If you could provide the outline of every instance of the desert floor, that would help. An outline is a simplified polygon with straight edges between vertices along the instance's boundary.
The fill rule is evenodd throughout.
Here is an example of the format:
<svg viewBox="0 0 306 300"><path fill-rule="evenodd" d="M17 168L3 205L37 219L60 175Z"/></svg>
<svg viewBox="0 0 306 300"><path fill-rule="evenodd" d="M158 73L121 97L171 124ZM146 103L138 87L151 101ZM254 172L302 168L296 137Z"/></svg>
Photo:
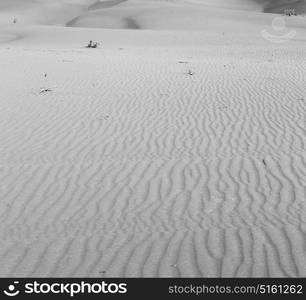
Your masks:
<svg viewBox="0 0 306 300"><path fill-rule="evenodd" d="M35 1L5 0L0 8L0 276L165 277L295 277L306 276L306 58L306 16L284 18L287 27L282 29L277 15L261 12L257 3L235 0L166 2L162 1L79 1L77 6L58 0L41 7ZM85 49L89 40L101 42L97 49Z"/></svg>

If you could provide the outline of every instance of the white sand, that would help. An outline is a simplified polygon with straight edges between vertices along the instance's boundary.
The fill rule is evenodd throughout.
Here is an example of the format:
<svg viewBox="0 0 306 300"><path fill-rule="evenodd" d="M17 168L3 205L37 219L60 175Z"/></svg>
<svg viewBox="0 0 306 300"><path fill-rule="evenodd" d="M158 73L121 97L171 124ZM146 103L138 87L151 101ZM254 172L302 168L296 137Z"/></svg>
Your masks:
<svg viewBox="0 0 306 300"><path fill-rule="evenodd" d="M305 16L286 18L288 32L295 32L295 36L280 44L263 39L262 30L274 34L271 22L276 15L262 13L261 1L218 0L190 1L116 1L101 5L95 1L53 1L4 0L0 6L0 276L80 276L103 277L131 276L140 277L217 277L306 276L306 92L305 85L306 55ZM84 49L90 39L101 42L99 49ZM15 16L18 24L11 24Z"/></svg>

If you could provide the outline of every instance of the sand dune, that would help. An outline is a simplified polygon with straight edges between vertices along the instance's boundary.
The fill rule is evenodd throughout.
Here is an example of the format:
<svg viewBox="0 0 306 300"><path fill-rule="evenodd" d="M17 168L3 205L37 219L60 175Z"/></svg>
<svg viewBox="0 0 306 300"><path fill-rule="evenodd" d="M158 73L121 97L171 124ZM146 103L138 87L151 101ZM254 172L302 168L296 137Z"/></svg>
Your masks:
<svg viewBox="0 0 306 300"><path fill-rule="evenodd" d="M63 0L14 0L10 1L6 0L0 3L0 25L10 24L16 18L19 24L26 25L64 25L78 27L86 27L128 29L138 29L142 28L147 29L205 29L208 24L217 20L221 23L229 18L232 23L236 19L244 18L244 13L252 17L254 12L264 11L278 13L282 13L286 7L290 7L295 8L298 13L303 14L306 10L306 3L303 1L291 1L287 0L279 1L255 0L178 0L173 1L161 0L106 0L102 1L94 0L79 0L75 1Z"/></svg>
<svg viewBox="0 0 306 300"><path fill-rule="evenodd" d="M279 13L283 13L285 8L291 8L295 9L297 13L301 14L305 14L306 12L306 2L303 0L254 0L254 1L262 6L264 11L267 12Z"/></svg>
<svg viewBox="0 0 306 300"><path fill-rule="evenodd" d="M26 26L21 23L2 26L0 30L0 263L0 276L13 276L170 277L272 277L306 277L306 210L305 206L306 158L305 147L306 139L305 41L303 17L287 19L287 29L296 31L296 36L285 43L277 44L264 39L260 33L262 29L270 30L274 15L260 13L250 1L250 9L239 1L208 1L194 1L170 3L155 1L146 6L142 1L108 1L101 4L94 1L64 1L67 8L74 6L76 15L63 13L54 23L74 21L73 25L88 27L89 23L104 26L112 23L96 24L95 15L114 17L113 29L72 28L61 26ZM14 3L29 5L36 11L28 22L41 24L42 16L37 17L38 4L20 0ZM2 3L1 25L18 13ZM129 30L130 25L120 23L129 14L142 30ZM89 39L101 41L99 49L84 49ZM183 29L178 20L190 20L190 16L196 17ZM199 16L203 13L208 19L207 24Z"/></svg>

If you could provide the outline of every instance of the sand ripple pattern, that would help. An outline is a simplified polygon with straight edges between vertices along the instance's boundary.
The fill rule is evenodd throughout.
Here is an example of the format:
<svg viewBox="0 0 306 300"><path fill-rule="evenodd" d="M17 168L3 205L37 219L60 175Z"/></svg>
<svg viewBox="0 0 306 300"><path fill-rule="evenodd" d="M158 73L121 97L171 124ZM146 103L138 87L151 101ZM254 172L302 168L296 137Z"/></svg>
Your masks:
<svg viewBox="0 0 306 300"><path fill-rule="evenodd" d="M243 56L233 47L213 48L193 53L164 50L145 56L143 49L103 50L95 52L33 51L1 48L0 91L0 276L107 276L166 277L287 276L306 276L306 157L305 153L306 133L305 50L297 53L291 48L257 49L256 53L246 47ZM19 64L10 64L11 50ZM40 93L40 88L49 88L50 92ZM6 75L4 70L8 67L14 70ZM270 61L270 51L274 51L274 57ZM194 75L187 74L190 68Z"/></svg>

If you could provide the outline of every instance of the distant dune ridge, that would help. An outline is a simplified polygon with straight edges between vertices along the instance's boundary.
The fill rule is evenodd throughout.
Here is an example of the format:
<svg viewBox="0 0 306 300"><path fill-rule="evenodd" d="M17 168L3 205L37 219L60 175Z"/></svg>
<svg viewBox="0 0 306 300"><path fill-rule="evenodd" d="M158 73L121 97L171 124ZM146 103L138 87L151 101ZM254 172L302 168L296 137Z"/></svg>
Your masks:
<svg viewBox="0 0 306 300"><path fill-rule="evenodd" d="M305 127L306 105L305 79L306 75L305 16L287 17L262 12L282 12L285 1L209 0L176 0L170 1L126 0L89 1L83 0L0 0L0 277L7 277L196 277L306 277L306 189L306 131ZM304 3L296 0L289 5L303 13ZM89 40L100 43L97 49L86 49Z"/></svg>
<svg viewBox="0 0 306 300"><path fill-rule="evenodd" d="M270 1L264 0L177 0L173 1L153 0L108 0L104 1L90 0L27 0L6 0L0 2L0 24L10 22L12 18L17 18L20 23L25 24L58 25L85 27L112 28L123 28L138 29L143 27L149 30L151 23L154 29L159 28L154 23L165 18L165 24L175 19L177 24L182 17L182 22L184 22L185 11L192 15L194 22L198 23L202 19L214 8L223 9L272 12L277 13L282 13L286 7L292 7L299 13L305 13L306 4L304 0L295 1L291 0ZM167 25L162 24L161 28Z"/></svg>
<svg viewBox="0 0 306 300"><path fill-rule="evenodd" d="M263 11L268 12L279 13L283 13L286 8L291 8L295 9L298 14L305 14L306 12L306 1L304 0L255 0L254 1L262 5L263 9Z"/></svg>

